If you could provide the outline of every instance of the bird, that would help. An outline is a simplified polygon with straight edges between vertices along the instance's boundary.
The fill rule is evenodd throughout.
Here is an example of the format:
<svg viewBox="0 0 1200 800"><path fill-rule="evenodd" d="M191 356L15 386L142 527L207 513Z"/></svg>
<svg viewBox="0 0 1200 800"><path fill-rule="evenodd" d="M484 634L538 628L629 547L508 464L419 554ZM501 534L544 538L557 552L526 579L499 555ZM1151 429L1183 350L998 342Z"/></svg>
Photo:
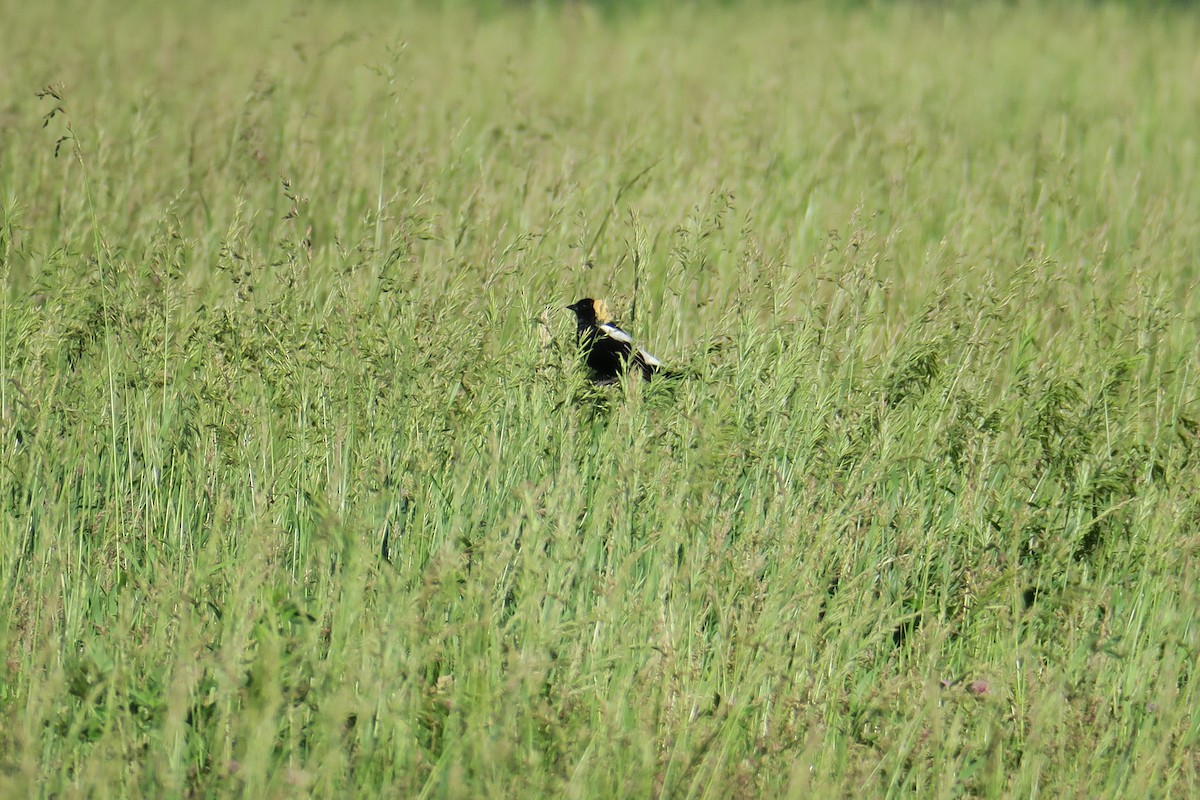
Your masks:
<svg viewBox="0 0 1200 800"><path fill-rule="evenodd" d="M662 370L662 363L646 351L635 347L632 337L625 330L614 324L604 301L585 298L565 307L575 313L577 324L577 344L586 354L586 362L590 370L593 381L599 385L613 384L632 364L647 381Z"/></svg>

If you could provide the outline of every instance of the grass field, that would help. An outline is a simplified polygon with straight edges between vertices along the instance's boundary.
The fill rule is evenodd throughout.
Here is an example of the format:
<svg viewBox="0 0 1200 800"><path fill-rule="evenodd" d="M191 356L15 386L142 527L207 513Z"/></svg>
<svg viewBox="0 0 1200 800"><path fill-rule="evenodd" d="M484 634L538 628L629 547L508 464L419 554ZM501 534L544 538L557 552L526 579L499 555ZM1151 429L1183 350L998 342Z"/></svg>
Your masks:
<svg viewBox="0 0 1200 800"><path fill-rule="evenodd" d="M1194 797L1199 792L1200 302L1200 17L1186 10L1135 11L1120 5L762 5L612 12L585 5L434 9L370 3L4 3L0 54L0 797L1081 797ZM643 345L686 378L597 390L581 373L567 302L605 296Z"/></svg>

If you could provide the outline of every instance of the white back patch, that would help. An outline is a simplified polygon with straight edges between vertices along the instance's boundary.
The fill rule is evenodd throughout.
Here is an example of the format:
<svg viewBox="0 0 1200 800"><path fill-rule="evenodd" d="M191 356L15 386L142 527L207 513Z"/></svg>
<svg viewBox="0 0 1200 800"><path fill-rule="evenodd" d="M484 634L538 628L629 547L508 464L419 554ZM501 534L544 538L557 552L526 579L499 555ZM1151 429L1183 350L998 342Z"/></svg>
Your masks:
<svg viewBox="0 0 1200 800"><path fill-rule="evenodd" d="M643 350L639 349L638 352L643 361L650 366L660 367L662 366L661 362L652 355Z"/></svg>

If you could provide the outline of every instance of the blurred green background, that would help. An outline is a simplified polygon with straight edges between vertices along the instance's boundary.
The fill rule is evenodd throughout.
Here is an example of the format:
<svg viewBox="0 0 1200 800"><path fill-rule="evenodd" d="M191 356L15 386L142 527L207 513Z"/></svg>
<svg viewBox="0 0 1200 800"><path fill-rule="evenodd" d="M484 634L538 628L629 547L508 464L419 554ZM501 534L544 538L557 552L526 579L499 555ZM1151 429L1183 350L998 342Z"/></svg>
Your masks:
<svg viewBox="0 0 1200 800"><path fill-rule="evenodd" d="M324 4L5 3L0 51L0 797L325 797L1194 796L1200 783L1197 704L1197 300L1200 20L1176 4ZM597 389L584 381L566 302L606 296L624 325L684 380Z"/></svg>

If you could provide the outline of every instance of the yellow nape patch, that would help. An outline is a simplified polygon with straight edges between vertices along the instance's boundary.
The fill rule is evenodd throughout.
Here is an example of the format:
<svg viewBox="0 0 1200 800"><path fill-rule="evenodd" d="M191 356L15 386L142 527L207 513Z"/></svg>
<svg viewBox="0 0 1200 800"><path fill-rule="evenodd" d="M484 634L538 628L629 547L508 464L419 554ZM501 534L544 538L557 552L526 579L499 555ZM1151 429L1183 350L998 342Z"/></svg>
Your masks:
<svg viewBox="0 0 1200 800"><path fill-rule="evenodd" d="M597 322L602 324L611 322L612 317L604 300L595 300L593 304Z"/></svg>

